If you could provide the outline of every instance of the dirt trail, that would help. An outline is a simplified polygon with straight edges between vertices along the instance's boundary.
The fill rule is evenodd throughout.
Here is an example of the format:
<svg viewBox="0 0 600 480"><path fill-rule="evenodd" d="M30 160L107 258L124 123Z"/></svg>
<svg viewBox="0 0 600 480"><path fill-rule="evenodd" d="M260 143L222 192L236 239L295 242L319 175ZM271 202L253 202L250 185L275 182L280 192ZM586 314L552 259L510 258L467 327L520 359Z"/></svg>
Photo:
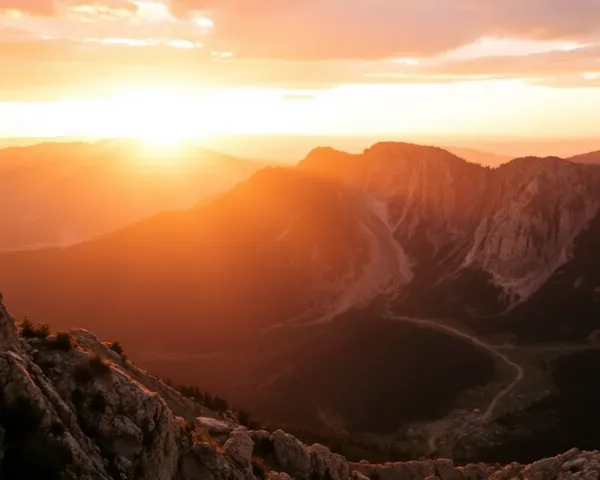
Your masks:
<svg viewBox="0 0 600 480"><path fill-rule="evenodd" d="M387 318L394 321L410 323L427 328L443 332L468 341L477 346L488 351L491 354L499 358L508 365L515 371L515 376L509 385L496 394L483 414L481 419L485 422L489 421L492 417L496 408L501 400L511 392L524 376L524 369L518 364L514 362L499 350L499 347L486 343L475 336L462 331L456 328L436 322L435 320L421 319L399 316L389 315ZM450 427L449 422L441 421L435 423L432 434L428 440L428 446L432 452L437 451L437 441L445 432Z"/></svg>

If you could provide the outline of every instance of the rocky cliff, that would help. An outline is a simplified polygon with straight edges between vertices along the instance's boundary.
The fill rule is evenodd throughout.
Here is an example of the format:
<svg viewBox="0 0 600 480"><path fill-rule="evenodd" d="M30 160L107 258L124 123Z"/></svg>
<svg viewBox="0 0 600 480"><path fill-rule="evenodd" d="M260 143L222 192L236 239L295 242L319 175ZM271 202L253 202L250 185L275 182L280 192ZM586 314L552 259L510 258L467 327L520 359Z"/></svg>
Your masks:
<svg viewBox="0 0 600 480"><path fill-rule="evenodd" d="M151 375L139 369L87 331L75 331L68 334L47 335L46 331L18 325L0 302L0 477L7 480L38 479L118 480L135 479L183 480L287 480L292 478L305 480L428 479L512 479L597 478L600 473L600 453L573 451L529 465L512 464L507 466L476 464L458 467L446 459L376 465L365 462L352 463L319 444L308 446L281 430L270 432L243 428L231 413L219 415L184 397Z"/></svg>
<svg viewBox="0 0 600 480"><path fill-rule="evenodd" d="M476 272L498 291L492 309L495 313L527 300L541 287L560 266L570 261L576 239L588 228L600 209L600 168L594 165L584 165L558 158L520 158L493 170L466 162L443 149L409 144L379 143L357 156L325 148L315 149L298 167L335 182L351 185L379 202L379 208L387 213L392 236L406 253L415 272L414 283L424 283L426 290L443 284L452 296L461 295L459 280L469 273Z"/></svg>

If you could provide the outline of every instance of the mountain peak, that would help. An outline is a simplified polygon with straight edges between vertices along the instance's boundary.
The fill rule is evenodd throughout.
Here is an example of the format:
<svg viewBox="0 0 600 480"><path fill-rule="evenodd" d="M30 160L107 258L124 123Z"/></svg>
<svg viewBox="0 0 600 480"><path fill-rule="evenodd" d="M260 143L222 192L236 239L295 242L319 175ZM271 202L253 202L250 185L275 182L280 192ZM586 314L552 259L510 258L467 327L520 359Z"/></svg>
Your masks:
<svg viewBox="0 0 600 480"><path fill-rule="evenodd" d="M456 177L463 168L481 173L487 171L480 166L473 164L441 148L401 142L379 142L364 150L362 154L352 154L327 147L321 147L313 150L297 167L337 181L342 180L347 183L353 184L377 176L381 176L381 180L395 176L418 175L433 176L431 178Z"/></svg>
<svg viewBox="0 0 600 480"><path fill-rule="evenodd" d="M365 149L365 153L387 153L404 154L406 155L413 154L434 153L432 152L447 154L454 157L456 156L440 147L427 145L418 144L407 142L398 142L388 141L386 142L377 142L370 147Z"/></svg>
<svg viewBox="0 0 600 480"><path fill-rule="evenodd" d="M571 157L569 159L571 162L587 164L592 164L596 165L600 164L600 151L591 152Z"/></svg>
<svg viewBox="0 0 600 480"><path fill-rule="evenodd" d="M505 164L500 166L498 172L512 172L517 175L536 175L541 174L560 175L560 172L576 172L586 170L588 167L570 160L555 156L541 157L530 156L516 158Z"/></svg>
<svg viewBox="0 0 600 480"><path fill-rule="evenodd" d="M311 150L305 158L299 162L298 167L302 169L306 169L311 170L315 168L320 168L325 164L331 163L335 164L346 161L353 157L352 154L326 146L321 146Z"/></svg>

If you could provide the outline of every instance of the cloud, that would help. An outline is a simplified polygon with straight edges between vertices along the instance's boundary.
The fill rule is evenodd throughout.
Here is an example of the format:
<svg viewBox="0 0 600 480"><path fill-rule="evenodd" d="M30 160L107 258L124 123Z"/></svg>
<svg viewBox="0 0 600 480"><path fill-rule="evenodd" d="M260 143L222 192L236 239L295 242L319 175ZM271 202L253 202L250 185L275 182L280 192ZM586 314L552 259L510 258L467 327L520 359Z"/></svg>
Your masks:
<svg viewBox="0 0 600 480"><path fill-rule="evenodd" d="M5 10L13 10L18 11L32 15L41 16L48 16L53 15L56 11L56 6L54 0L0 0L0 11Z"/></svg>
<svg viewBox="0 0 600 480"><path fill-rule="evenodd" d="M130 0L56 0L56 9L50 0L0 0L0 9L17 8L36 16L0 16L0 63L0 71L11 68L8 62L20 62L19 72L27 71L17 83L15 74L0 79L0 88L9 84L12 92L19 88L44 95L53 90L96 91L108 77L121 82L129 78L167 78L186 79L204 85L273 87L307 89L331 88L341 84L380 83L448 83L487 79L520 79L554 86L597 85L599 81L586 73L600 72L600 32L596 20L600 15L600 0L379 0L182 0L134 2ZM204 28L198 22L198 18L211 19L215 28ZM173 48L188 45L195 48ZM218 52L234 52L222 56Z"/></svg>
<svg viewBox="0 0 600 480"><path fill-rule="evenodd" d="M102 9L125 9L133 11L137 8L134 0L0 0L0 12L10 10L24 13L29 15L47 17L57 15L64 8L69 8L81 6L92 7Z"/></svg>
<svg viewBox="0 0 600 480"><path fill-rule="evenodd" d="M404 55L433 55L452 49L481 37L493 35L543 39L569 38L586 39L598 26L597 19L600 15L600 1L593 0L344 0L172 0L174 13L183 16L194 11L206 12L215 22L215 41L240 55L273 58L324 59L341 58L370 59Z"/></svg>
<svg viewBox="0 0 600 480"><path fill-rule="evenodd" d="M458 59L442 56L424 60L415 65L391 61L323 60L233 59L215 61L209 49L179 49L161 45L138 47L117 44L83 43L71 40L33 41L0 42L0 71L9 71L11 62L19 62L19 69L12 68L13 74L0 79L0 90L4 90L3 98L51 98L59 94L91 96L129 85L147 85L153 81L156 85L201 85L205 87L228 87L251 86L303 91L334 88L343 84L442 84L488 80L519 80L556 87L598 86L599 82L593 74L600 71L600 48L591 46L569 51L558 51L527 55Z"/></svg>
<svg viewBox="0 0 600 480"><path fill-rule="evenodd" d="M109 18L112 16L118 16L122 12L135 13L138 9L137 4L132 0L68 0L65 4L71 11L87 13L91 15L97 14L95 15L105 16Z"/></svg>

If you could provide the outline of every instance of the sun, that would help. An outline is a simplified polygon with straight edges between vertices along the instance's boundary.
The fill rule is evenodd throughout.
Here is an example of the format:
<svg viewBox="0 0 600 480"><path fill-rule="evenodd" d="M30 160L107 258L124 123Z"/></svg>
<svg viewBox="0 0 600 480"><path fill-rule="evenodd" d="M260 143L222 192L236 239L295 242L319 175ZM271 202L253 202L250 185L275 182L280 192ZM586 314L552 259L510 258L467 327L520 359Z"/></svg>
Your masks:
<svg viewBox="0 0 600 480"><path fill-rule="evenodd" d="M142 142L148 147L168 150L177 149L183 146L183 144L192 140L192 138L186 138L186 136L174 132L158 129L154 131L145 132L136 136L137 139Z"/></svg>
<svg viewBox="0 0 600 480"><path fill-rule="evenodd" d="M204 128L203 118L198 111L198 104L192 96L181 92L153 90L153 91L136 90L122 93L119 97L119 112L127 116L126 125L121 130L126 132L128 136L135 138L149 147L158 148L167 150L181 147L184 143L203 140L207 133Z"/></svg>

